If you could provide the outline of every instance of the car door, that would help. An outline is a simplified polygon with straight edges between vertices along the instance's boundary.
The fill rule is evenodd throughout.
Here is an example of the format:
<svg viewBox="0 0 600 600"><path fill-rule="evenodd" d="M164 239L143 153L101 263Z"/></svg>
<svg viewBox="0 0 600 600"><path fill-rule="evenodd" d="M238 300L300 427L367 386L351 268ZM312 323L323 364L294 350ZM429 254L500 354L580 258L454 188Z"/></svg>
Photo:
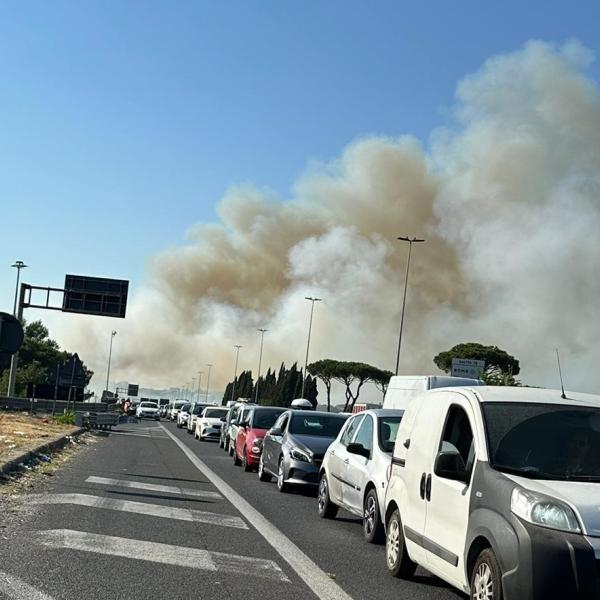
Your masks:
<svg viewBox="0 0 600 600"><path fill-rule="evenodd" d="M368 482L369 472L369 466L373 458L374 419L372 415L366 414L362 420L352 441L353 444L361 444L365 449L369 450L371 454L369 458L355 454L346 451L347 456L346 460L345 481L342 491L342 499L344 504L354 512L362 515L363 509L363 502L364 488Z"/></svg>
<svg viewBox="0 0 600 600"><path fill-rule="evenodd" d="M263 464L270 473L277 473L278 463L283 437L283 433L287 427L289 419L289 413L285 411L277 420L272 428L266 433L263 443L263 451L264 453Z"/></svg>
<svg viewBox="0 0 600 600"><path fill-rule="evenodd" d="M445 400L441 406L445 412L442 431L438 433L438 441L436 453L430 465L431 481L427 510L425 534L425 541L427 548L427 562L431 569L461 586L465 583L464 578L464 550L467 534L471 495L470 490L472 470L478 453L473 410L466 398L460 394L445 393ZM469 483L439 476L435 472L435 459L439 451L459 451Z"/></svg>
<svg viewBox="0 0 600 600"><path fill-rule="evenodd" d="M361 414L350 418L345 426L339 442L329 447L328 451L329 455L328 461L329 467L329 478L328 482L331 496L334 501L339 504L343 504L343 498L347 464L349 461L349 456L346 449L349 443L351 443L355 436L359 426L365 416Z"/></svg>
<svg viewBox="0 0 600 600"><path fill-rule="evenodd" d="M253 413L253 409L246 409L244 413L238 429L238 434L236 440L236 448L238 457L243 458L244 449L246 442L247 434L248 436L249 427L242 426L242 423L249 422L252 420Z"/></svg>

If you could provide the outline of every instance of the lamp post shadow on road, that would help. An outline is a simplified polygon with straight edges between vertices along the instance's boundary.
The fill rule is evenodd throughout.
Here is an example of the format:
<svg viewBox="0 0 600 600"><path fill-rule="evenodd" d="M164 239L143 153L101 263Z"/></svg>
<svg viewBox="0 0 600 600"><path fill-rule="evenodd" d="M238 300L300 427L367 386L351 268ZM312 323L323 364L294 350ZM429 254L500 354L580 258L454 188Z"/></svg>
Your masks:
<svg viewBox="0 0 600 600"><path fill-rule="evenodd" d="M401 346L405 313L406 300L410 265L412 248L413 243L421 243L426 241L415 237L411 238L401 236L396 239L409 243L409 247L406 270L401 317L400 328L398 342L396 362L395 375L398 375Z"/></svg>

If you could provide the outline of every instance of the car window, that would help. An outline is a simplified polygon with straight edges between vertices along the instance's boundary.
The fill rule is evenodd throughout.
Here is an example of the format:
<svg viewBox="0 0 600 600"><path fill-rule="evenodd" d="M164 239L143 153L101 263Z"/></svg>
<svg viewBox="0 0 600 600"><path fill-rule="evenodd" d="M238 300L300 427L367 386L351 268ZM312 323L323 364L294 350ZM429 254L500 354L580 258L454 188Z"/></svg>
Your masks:
<svg viewBox="0 0 600 600"><path fill-rule="evenodd" d="M339 416L327 414L315 414L310 411L304 411L299 414L294 414L290 420L289 433L299 435L336 438L338 434L345 422L345 418Z"/></svg>
<svg viewBox="0 0 600 600"><path fill-rule="evenodd" d="M183 412L188 412L191 406L188 402L188 404L184 404L181 408L182 413Z"/></svg>
<svg viewBox="0 0 600 600"><path fill-rule="evenodd" d="M282 413L281 410L273 409L262 409L258 410L254 410L251 421L251 427L259 429L270 429Z"/></svg>
<svg viewBox="0 0 600 600"><path fill-rule="evenodd" d="M276 421L273 427L274 428L284 431L287 424L288 417L288 413L283 413Z"/></svg>
<svg viewBox="0 0 600 600"><path fill-rule="evenodd" d="M470 473L474 463L474 438L471 426L467 415L465 411L461 406L453 405L449 409L439 448L442 451L457 451L460 455L463 461L466 471Z"/></svg>
<svg viewBox="0 0 600 600"><path fill-rule="evenodd" d="M373 450L373 434L374 428L373 423L373 419L371 415L365 415L358 429L358 431L354 439L354 443L360 444L365 448L369 450Z"/></svg>
<svg viewBox="0 0 600 600"><path fill-rule="evenodd" d="M204 417L211 418L220 418L226 415L227 411L227 410L220 409L216 408L206 408L204 412Z"/></svg>
<svg viewBox="0 0 600 600"><path fill-rule="evenodd" d="M340 443L345 446L348 446L349 443L351 443L358 428L364 417L364 415L359 415L361 416L351 418L348 423L342 436L340 440Z"/></svg>
<svg viewBox="0 0 600 600"><path fill-rule="evenodd" d="M393 452L397 433L402 417L398 416L392 417L386 417L379 418L379 441L381 449L386 452Z"/></svg>

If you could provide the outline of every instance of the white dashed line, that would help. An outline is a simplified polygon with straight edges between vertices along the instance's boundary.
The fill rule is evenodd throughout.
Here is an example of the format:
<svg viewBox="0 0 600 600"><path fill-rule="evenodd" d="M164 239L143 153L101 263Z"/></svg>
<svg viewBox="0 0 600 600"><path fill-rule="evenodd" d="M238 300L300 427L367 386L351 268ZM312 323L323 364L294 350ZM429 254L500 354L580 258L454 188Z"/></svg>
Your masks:
<svg viewBox="0 0 600 600"><path fill-rule="evenodd" d="M246 524L240 517L222 514L169 506L109 498L84 494L72 493L64 494L48 494L31 496L31 502L35 504L64 504L77 505L101 509L112 510L164 518L195 522L240 529L249 529Z"/></svg>
<svg viewBox="0 0 600 600"><path fill-rule="evenodd" d="M136 481L90 476L84 482L109 486L126 488L180 495L214 499L221 499L222 497L219 493L212 491L199 490L188 488L156 484L152 484Z"/></svg>
<svg viewBox="0 0 600 600"><path fill-rule="evenodd" d="M243 576L254 576L289 583L289 579L277 564L271 560L214 552L193 548L83 532L65 529L38 531L38 539L42 545L53 548L64 548L106 555L122 557L216 572L227 572ZM31 600L35 597L26 597Z"/></svg>

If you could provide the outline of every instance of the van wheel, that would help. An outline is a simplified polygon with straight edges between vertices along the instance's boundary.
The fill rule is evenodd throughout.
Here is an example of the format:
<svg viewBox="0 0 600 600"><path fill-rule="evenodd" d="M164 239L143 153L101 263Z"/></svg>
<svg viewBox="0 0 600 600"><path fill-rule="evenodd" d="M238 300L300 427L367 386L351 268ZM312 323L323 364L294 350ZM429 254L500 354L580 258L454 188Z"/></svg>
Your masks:
<svg viewBox="0 0 600 600"><path fill-rule="evenodd" d="M367 494L364 501L363 512L363 529L365 540L370 543L381 543L384 539L384 533L381 521L377 496L375 489L371 489Z"/></svg>
<svg viewBox="0 0 600 600"><path fill-rule="evenodd" d="M386 562L388 570L394 577L403 578L409 578L414 574L417 565L409 558L406 548L400 515L397 508L391 515L387 524L386 549Z"/></svg>
<svg viewBox="0 0 600 600"><path fill-rule="evenodd" d="M264 468L263 456L261 453L261 456L259 460L258 473L259 480L262 482L270 482L272 479L271 475L270 475L266 472Z"/></svg>
<svg viewBox="0 0 600 600"><path fill-rule="evenodd" d="M318 513L320 518L334 519L338 511L338 506L332 502L329 493L327 478L326 474L323 473L319 482L318 493Z"/></svg>
<svg viewBox="0 0 600 600"><path fill-rule="evenodd" d="M471 578L471 586L470 596L471 600L502 600L501 571L494 553L490 548L485 548L479 555L475 564Z"/></svg>

